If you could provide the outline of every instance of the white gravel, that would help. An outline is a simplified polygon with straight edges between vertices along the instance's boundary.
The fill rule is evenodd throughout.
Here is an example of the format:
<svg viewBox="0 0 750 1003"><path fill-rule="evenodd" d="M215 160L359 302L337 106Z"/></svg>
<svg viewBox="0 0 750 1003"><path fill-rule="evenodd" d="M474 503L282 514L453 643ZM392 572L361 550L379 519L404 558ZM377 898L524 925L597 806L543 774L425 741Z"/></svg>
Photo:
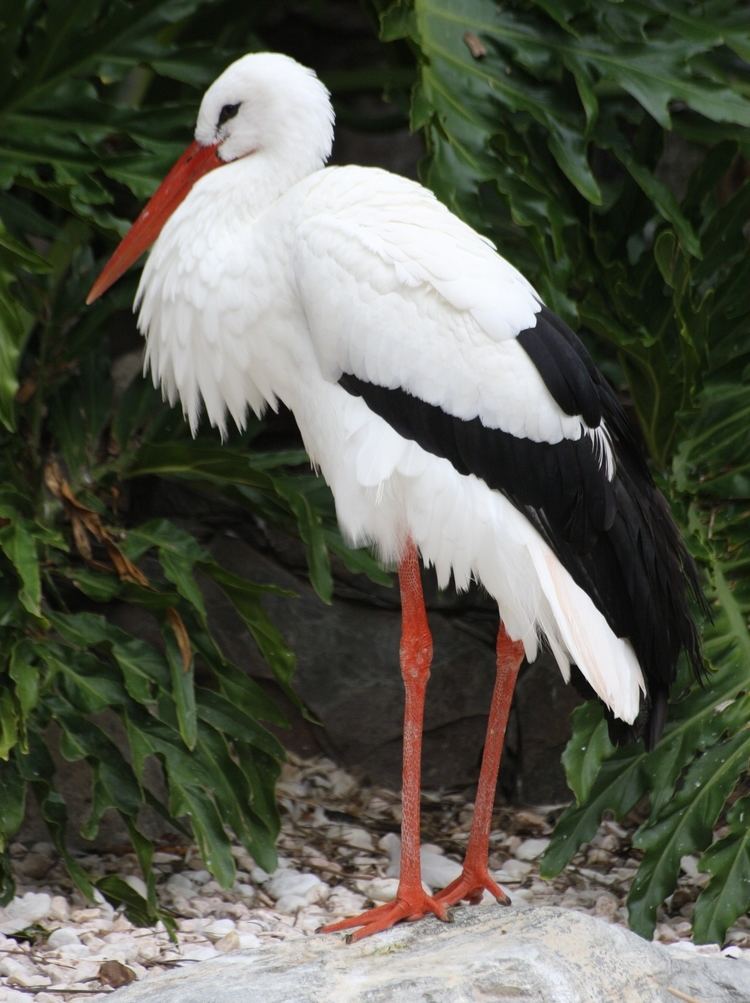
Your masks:
<svg viewBox="0 0 750 1003"><path fill-rule="evenodd" d="M154 854L161 902L174 913L178 930L174 943L161 924L153 929L137 928L102 899L92 907L74 890L50 843L11 846L18 882L17 897L0 912L0 1003L57 1003L82 1000L160 971L280 940L311 935L322 924L392 897L398 873L400 802L396 792L366 787L324 758L304 762L290 757L279 788L283 820L278 871L268 876L239 845L233 849L238 869L236 886L226 891L213 880L193 846L167 845ZM638 863L630 844L632 829L607 821L590 845L554 882L542 881L538 875L539 858L546 846L560 805L529 809L500 808L491 842L491 868L515 902L573 908L625 926L625 898ZM423 873L427 888L441 887L457 875L473 809L460 795L426 795L423 802ZM696 948L690 941L692 908L706 876L697 871L695 858L683 858L681 879L657 925L656 939L682 950L719 951L719 947ZM79 862L92 875L117 874L142 893L146 893L133 853L80 855ZM729 933L727 953L750 953L750 920L744 916Z"/></svg>

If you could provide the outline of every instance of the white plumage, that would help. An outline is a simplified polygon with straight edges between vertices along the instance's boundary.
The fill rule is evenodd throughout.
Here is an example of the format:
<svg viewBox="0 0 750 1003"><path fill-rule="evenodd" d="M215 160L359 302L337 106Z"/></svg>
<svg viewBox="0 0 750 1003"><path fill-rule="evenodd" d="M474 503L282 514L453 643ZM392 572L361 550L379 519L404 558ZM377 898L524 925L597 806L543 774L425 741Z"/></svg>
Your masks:
<svg viewBox="0 0 750 1003"><path fill-rule="evenodd" d="M510 638L522 640L528 659L536 657L539 635L545 636L567 680L572 660L615 715L630 724L637 716L645 681L629 640L618 638L527 517L498 491L398 433L360 398L338 385L343 372L384 388L399 388L453 416L542 444L592 437L608 480L614 476L615 464L606 427L589 428L581 416L564 413L516 337L535 326L542 303L532 287L485 239L459 220L420 185L377 169L322 166L330 153L332 117L327 91L312 74L286 57L263 54L244 57L228 69L204 95L195 138L206 143L224 138L218 156L233 161L201 178L165 224L145 266L138 293L139 327L147 339L146 364L171 403L179 399L194 432L203 407L210 422L226 434L227 413L241 429L248 406L258 413L283 401L296 416L308 453L332 488L342 530L353 544L373 543L384 560L397 561L409 536L446 587L451 576L459 590L475 579L495 598ZM217 129L221 108L240 103L235 117Z"/></svg>
<svg viewBox="0 0 750 1003"><path fill-rule="evenodd" d="M703 663L690 598L703 603L698 577L620 403L573 332L543 304L529 283L485 239L463 224L422 187L386 172L358 167L324 168L332 143L333 114L327 92L312 72L284 56L256 53L233 64L204 95L195 136L93 284L88 303L100 296L156 239L138 290L139 327L147 339L146 366L171 403L180 400L193 432L203 411L224 436L229 418L242 428L249 407L258 413L283 401L294 413L310 456L331 486L342 530L353 544L372 543L386 562L397 562L402 611L400 662L405 694L400 878L395 900L324 927L325 933L358 928L354 940L428 913L447 920L449 907L465 899L476 904L487 890L501 903L510 901L489 873L489 844L496 783L515 685L524 655L533 659L544 636L567 681L574 665L610 710L610 732L617 741L628 735L644 704L646 745L654 745L664 725L667 693L683 651L699 675ZM432 647L416 548L444 586L480 582L497 601L501 619L496 650L496 672L471 829L461 873L433 896L423 890L420 857L421 734Z"/></svg>

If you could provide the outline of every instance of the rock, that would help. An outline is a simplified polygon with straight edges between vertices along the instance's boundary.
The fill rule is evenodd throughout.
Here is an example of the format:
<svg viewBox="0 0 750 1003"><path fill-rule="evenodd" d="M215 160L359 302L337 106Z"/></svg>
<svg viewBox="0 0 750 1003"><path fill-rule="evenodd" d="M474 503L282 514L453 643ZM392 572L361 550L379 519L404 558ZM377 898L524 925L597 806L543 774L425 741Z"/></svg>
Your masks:
<svg viewBox="0 0 750 1003"><path fill-rule="evenodd" d="M440 848L431 844L421 844L420 851L421 873L423 884L432 892L445 887L461 874L462 866L458 862L445 856ZM398 878L400 870L400 857L401 841L398 835L394 833L388 833L380 839L379 846L388 854L389 863L386 869L386 877L391 878Z"/></svg>
<svg viewBox="0 0 750 1003"><path fill-rule="evenodd" d="M238 950L242 946L240 936L235 930L231 930L223 937L216 941L215 946L217 951L223 953L227 953Z"/></svg>
<svg viewBox="0 0 750 1003"><path fill-rule="evenodd" d="M70 913L70 907L67 899L60 895L54 895L51 900L51 905L48 914L49 918L63 923L68 920Z"/></svg>
<svg viewBox="0 0 750 1003"><path fill-rule="evenodd" d="M398 888L398 879L394 877L377 877L367 881L358 881L357 884L363 894L369 899L377 903L383 903L388 902L394 899Z"/></svg>
<svg viewBox="0 0 750 1003"><path fill-rule="evenodd" d="M52 900L51 896L45 893L35 893L29 892L21 896L17 896L4 908L0 909L0 933L7 934L12 934L22 930L47 917L51 906Z"/></svg>
<svg viewBox="0 0 750 1003"><path fill-rule="evenodd" d="M230 933L235 930L236 925L232 919L220 919L212 922L203 928L204 934L212 940L216 941L220 940Z"/></svg>
<svg viewBox="0 0 750 1003"><path fill-rule="evenodd" d="M277 870L271 878L265 883L265 888L273 898L277 899L277 909L282 912L288 911L293 912L300 906L294 904L291 909L284 903L299 899L302 905L315 903L328 894L328 886L313 874L304 874L289 868Z"/></svg>
<svg viewBox="0 0 750 1003"><path fill-rule="evenodd" d="M532 869L532 865L528 862L509 857L502 865L501 869L495 876L497 881L504 881L519 882L525 879Z"/></svg>
<svg viewBox="0 0 750 1003"><path fill-rule="evenodd" d="M572 712L581 702L581 697L573 686L565 683L550 653L544 650L535 662L522 668L514 698L514 713L518 721L517 773L514 799L525 804L547 804L570 800L570 792L567 785L562 764L562 755L570 735L570 720Z"/></svg>
<svg viewBox="0 0 750 1003"><path fill-rule="evenodd" d="M182 958L187 961L205 961L216 957L219 952L212 946L197 944L187 944L182 952ZM209 991L207 986L205 991Z"/></svg>
<svg viewBox="0 0 750 1003"><path fill-rule="evenodd" d="M2 957L0 960L0 975L5 976L16 985L26 987L34 984L36 974L30 965L27 961L22 962L12 957ZM48 979L46 984L50 984Z"/></svg>
<svg viewBox="0 0 750 1003"><path fill-rule="evenodd" d="M399 926L385 933L346 947L336 937L313 937L230 955L133 985L106 997L116 1003L234 1003L241 999L256 999L268 1003L329 1003L389 1003L394 1000L422 1003L467 1003L480 998L495 1003L602 1003L605 999L622 1003L673 1003L677 999L709 1000L713 1003L745 1003L750 997L750 962L672 951L589 916L556 908L500 909L495 906L456 909L452 925L432 919Z"/></svg>
<svg viewBox="0 0 750 1003"><path fill-rule="evenodd" d="M14 989L0 987L0 1003L29 1003L30 998L28 994Z"/></svg>
<svg viewBox="0 0 750 1003"><path fill-rule="evenodd" d="M66 927L61 927L51 932L47 942L50 948L56 949L72 945L76 945L80 943L80 939L77 932L74 929Z"/></svg>
<svg viewBox="0 0 750 1003"><path fill-rule="evenodd" d="M116 960L108 960L101 964L98 973L98 980L103 985L107 985L114 989L119 988L136 980L136 974L132 969Z"/></svg>
<svg viewBox="0 0 750 1003"><path fill-rule="evenodd" d="M54 857L46 854L31 851L24 856L19 862L17 866L20 873L29 878L38 880L44 878L55 862Z"/></svg>
<svg viewBox="0 0 750 1003"><path fill-rule="evenodd" d="M211 874L206 870L201 868L193 871L190 875L190 879L194 882L203 885L211 880Z"/></svg>
<svg viewBox="0 0 750 1003"><path fill-rule="evenodd" d="M179 873L175 873L170 876L166 883L166 888L173 894L185 894L190 895L195 892L195 887L192 881L185 874Z"/></svg>
<svg viewBox="0 0 750 1003"><path fill-rule="evenodd" d="M550 842L549 838L532 838L522 842L515 851L514 856L518 859L524 861L531 861L537 859L546 849Z"/></svg>

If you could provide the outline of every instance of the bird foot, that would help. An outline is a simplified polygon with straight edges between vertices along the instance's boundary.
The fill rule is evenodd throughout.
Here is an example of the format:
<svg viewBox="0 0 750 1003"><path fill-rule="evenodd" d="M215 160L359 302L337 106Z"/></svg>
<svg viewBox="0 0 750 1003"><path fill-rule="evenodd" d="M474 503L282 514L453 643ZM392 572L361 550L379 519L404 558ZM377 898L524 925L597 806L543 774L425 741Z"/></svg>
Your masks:
<svg viewBox="0 0 750 1003"><path fill-rule="evenodd" d="M356 927L361 927L346 938L348 944L390 928L401 920L413 920L432 913L445 922L450 920L446 904L429 895L421 887L412 891L400 891L393 901L368 910L357 916L349 918L320 927L317 932L322 933L332 933Z"/></svg>
<svg viewBox="0 0 750 1003"><path fill-rule="evenodd" d="M471 905L480 904L485 890L491 894L499 904L510 905L512 900L490 876L486 866L467 868L465 864L461 875L435 895L435 901L448 906L454 905L464 899Z"/></svg>

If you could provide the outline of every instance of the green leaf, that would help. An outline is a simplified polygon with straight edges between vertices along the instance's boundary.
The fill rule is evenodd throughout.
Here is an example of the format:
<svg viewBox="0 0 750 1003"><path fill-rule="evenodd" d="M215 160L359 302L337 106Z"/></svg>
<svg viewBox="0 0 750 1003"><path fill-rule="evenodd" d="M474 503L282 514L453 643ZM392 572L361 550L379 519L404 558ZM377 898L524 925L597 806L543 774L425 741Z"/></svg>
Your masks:
<svg viewBox="0 0 750 1003"><path fill-rule="evenodd" d="M19 723L16 705L11 692L7 689L1 689L0 694L0 761L8 761L11 751L16 745L19 739Z"/></svg>
<svg viewBox="0 0 750 1003"><path fill-rule="evenodd" d="M25 811L25 783L12 760L8 762L0 762L0 802L2 806L0 813L0 852L4 853L23 822Z"/></svg>
<svg viewBox="0 0 750 1003"><path fill-rule="evenodd" d="M216 565L206 566L206 571L219 586L233 605L248 628L259 649L279 680L285 685L289 684L295 668L295 657L285 643L280 633L260 605L259 596L267 591L267 587L252 586Z"/></svg>
<svg viewBox="0 0 750 1003"><path fill-rule="evenodd" d="M0 264L8 264L12 270L20 269L38 273L48 272L50 268L49 263L33 250L11 236L0 222Z"/></svg>
<svg viewBox="0 0 750 1003"><path fill-rule="evenodd" d="M189 815L202 857L209 870L223 888L231 888L236 879L236 868L230 845L225 834L222 820L213 801L209 797L192 785L180 788L180 797L186 813Z"/></svg>
<svg viewBox="0 0 750 1003"><path fill-rule="evenodd" d="M636 182L648 197L663 218L673 225L685 250L696 258L701 256L700 241L689 221L682 212L674 196L667 186L656 178L644 165L638 163L626 147L618 145L613 152L628 170Z"/></svg>
<svg viewBox="0 0 750 1003"><path fill-rule="evenodd" d="M250 746L261 750L278 760L283 758L284 754L283 748L276 738L264 729L243 706L239 706L221 694L204 688L199 688L197 692L197 709L198 717L220 732L236 740L245 742Z"/></svg>
<svg viewBox="0 0 750 1003"><path fill-rule="evenodd" d="M735 803L726 817L731 833L712 845L702 856L700 866L701 870L713 876L698 898L693 919L693 934L697 943L721 943L728 928L742 915L750 909L750 798L744 797Z"/></svg>
<svg viewBox="0 0 750 1003"><path fill-rule="evenodd" d="M0 548L13 566L21 582L19 598L25 609L34 616L41 617L41 586L36 541L25 522L12 509L0 505L0 516L8 520L6 525L0 525Z"/></svg>
<svg viewBox="0 0 750 1003"><path fill-rule="evenodd" d="M563 754L563 763L568 781L580 806L589 796L603 761L613 755L614 749L608 735L607 724L600 705L592 701L577 707L572 716L573 728L572 736Z"/></svg>
<svg viewBox="0 0 750 1003"><path fill-rule="evenodd" d="M635 836L634 846L645 851L644 859L633 882L628 899L629 920L634 930L649 939L655 926L657 907L675 886L681 857L705 848L710 842L713 827L726 800L737 782L738 773L744 768L750 755L750 730L744 730L726 742L704 753L687 771L681 788L657 823L641 827Z"/></svg>
<svg viewBox="0 0 750 1003"><path fill-rule="evenodd" d="M59 676L67 697L80 712L87 713L95 713L111 707L124 705L127 699L126 693L114 671L101 660L84 652L67 652L58 654L48 646L39 650L40 656L50 669Z"/></svg>
<svg viewBox="0 0 750 1003"><path fill-rule="evenodd" d="M171 692L176 708L180 734L187 748L193 751L197 740L197 716L194 681L194 666L193 661L186 667L174 636L170 627L164 626L163 634L167 659L170 671Z"/></svg>
<svg viewBox="0 0 750 1003"><path fill-rule="evenodd" d="M298 491L293 479L276 481L276 490L287 502L296 519L300 535L306 546L306 552L311 582L319 597L330 604L332 598L333 584L325 532L321 516L311 505L308 499L302 492Z"/></svg>
<svg viewBox="0 0 750 1003"><path fill-rule="evenodd" d="M82 567L54 569L60 574L71 580L73 585L89 598L99 602L108 602L115 598L121 591L121 582L115 575L103 570L97 571Z"/></svg>
<svg viewBox="0 0 750 1003"><path fill-rule="evenodd" d="M163 918L163 914L156 909L123 879L115 875L108 875L97 880L96 885L97 890L115 907L123 906L125 915L130 922L137 926L153 926L158 920Z"/></svg>
<svg viewBox="0 0 750 1003"><path fill-rule="evenodd" d="M93 886L81 866L68 849L66 841L67 813L64 800L53 786L55 771L54 764L41 736L32 735L29 752L17 758L18 771L25 782L34 790L42 817L47 827L53 842L77 888L89 901L93 901Z"/></svg>
<svg viewBox="0 0 750 1003"><path fill-rule="evenodd" d="M22 715L27 716L33 711L39 699L40 673L35 660L35 648L32 642L24 638L15 643L11 651L9 663L9 674L15 685L15 692Z"/></svg>
<svg viewBox="0 0 750 1003"><path fill-rule="evenodd" d="M9 432L15 429L15 411L14 402L19 385L18 370L23 347L29 332L31 317L14 296L0 271L0 422Z"/></svg>
<svg viewBox="0 0 750 1003"><path fill-rule="evenodd" d="M206 619L206 610L202 595L193 575L193 569L196 563L209 560L207 552L200 546L192 535L166 520L157 520L130 531L129 536L129 545L142 552L143 544L155 545L158 549L159 559L167 579L174 584L178 591L197 611L204 623Z"/></svg>
<svg viewBox="0 0 750 1003"><path fill-rule="evenodd" d="M612 811L617 819L622 819L645 793L646 783L644 753L634 754L618 751L610 758L604 761L586 801L579 806L575 805L566 809L556 826L553 838L540 861L540 874L547 879L556 876L570 861L582 844L589 841L597 830L604 811Z"/></svg>

